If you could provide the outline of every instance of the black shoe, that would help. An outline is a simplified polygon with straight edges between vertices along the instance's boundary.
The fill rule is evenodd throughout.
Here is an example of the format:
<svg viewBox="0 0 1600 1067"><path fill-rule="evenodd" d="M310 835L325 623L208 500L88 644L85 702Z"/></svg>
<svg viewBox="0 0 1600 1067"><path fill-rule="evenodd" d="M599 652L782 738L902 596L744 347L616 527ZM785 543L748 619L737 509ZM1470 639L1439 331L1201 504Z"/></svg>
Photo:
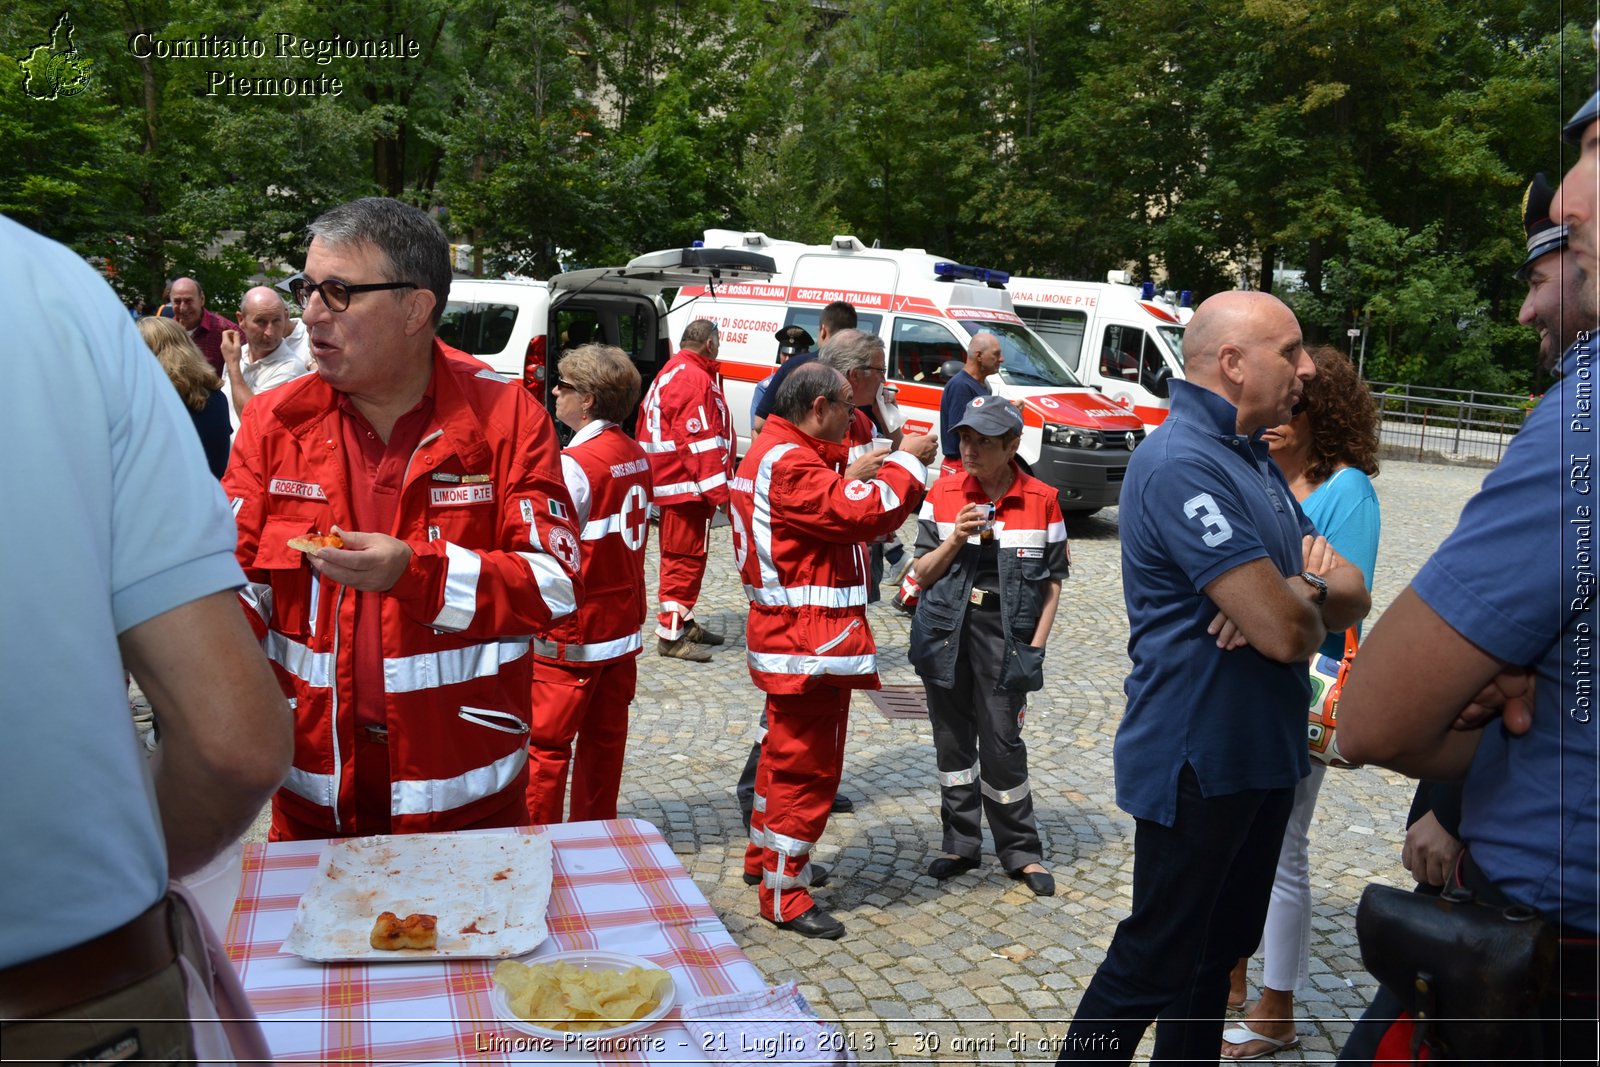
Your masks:
<svg viewBox="0 0 1600 1067"><path fill-rule="evenodd" d="M814 905L809 909L789 921L775 923L778 929L800 933L803 937L837 940L845 934L844 924L819 906Z"/></svg>
<svg viewBox="0 0 1600 1067"><path fill-rule="evenodd" d="M813 863L811 865L812 873L809 888L820 888L826 885L831 875L831 869L824 865ZM762 878L761 874L752 874L747 872L742 875L746 886L756 886L760 884Z"/></svg>
<svg viewBox="0 0 1600 1067"><path fill-rule="evenodd" d="M1030 872L1021 870L1007 872L1012 879L1022 881L1037 897L1052 897L1055 893L1055 884L1052 876L1048 871Z"/></svg>
<svg viewBox="0 0 1600 1067"><path fill-rule="evenodd" d="M947 857L941 857L936 859L929 865L927 873L938 881L942 881L980 867L979 859L960 857L954 859Z"/></svg>
<svg viewBox="0 0 1600 1067"><path fill-rule="evenodd" d="M851 798L843 794L836 793L831 805L830 812L834 814L847 813L853 813L856 808Z"/></svg>

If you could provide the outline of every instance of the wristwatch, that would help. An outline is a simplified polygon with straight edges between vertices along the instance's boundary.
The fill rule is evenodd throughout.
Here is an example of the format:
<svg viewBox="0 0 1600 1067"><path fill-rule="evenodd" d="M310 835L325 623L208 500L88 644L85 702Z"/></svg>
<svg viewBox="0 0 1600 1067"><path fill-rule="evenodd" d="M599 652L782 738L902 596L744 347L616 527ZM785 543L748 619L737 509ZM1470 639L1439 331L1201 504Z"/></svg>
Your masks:
<svg viewBox="0 0 1600 1067"><path fill-rule="evenodd" d="M1315 593L1314 603L1319 607L1324 605L1328 596L1328 586L1326 580L1319 575L1308 570L1300 572L1298 577L1312 587Z"/></svg>

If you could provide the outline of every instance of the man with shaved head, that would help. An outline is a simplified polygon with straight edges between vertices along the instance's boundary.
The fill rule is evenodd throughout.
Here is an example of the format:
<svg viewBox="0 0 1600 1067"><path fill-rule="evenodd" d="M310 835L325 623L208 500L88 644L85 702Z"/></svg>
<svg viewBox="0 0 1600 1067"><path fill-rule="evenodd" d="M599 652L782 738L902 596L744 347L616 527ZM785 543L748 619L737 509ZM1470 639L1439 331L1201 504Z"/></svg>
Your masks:
<svg viewBox="0 0 1600 1067"><path fill-rule="evenodd" d="M171 303L175 320L184 327L214 369L221 375L224 371L222 344L224 331L239 329L235 323L207 309L205 292L195 279L181 276L173 281L171 287Z"/></svg>
<svg viewBox="0 0 1600 1067"><path fill-rule="evenodd" d="M1317 536L1260 438L1262 430L1288 421L1315 369L1292 311L1268 293L1235 291L1214 295L1198 309L1185 335L1187 381L1173 381L1171 415L1132 456L1120 500L1124 593L1130 625L1127 707L1115 741L1116 801L1136 820L1132 912L1119 926L1064 1042L1061 1061L1130 1062L1149 1023L1157 1022L1154 1059L1216 1063L1231 967L1259 943L1295 785L1307 774L1308 659L1329 632L1342 631L1366 615L1370 604L1361 573Z"/></svg>
<svg viewBox="0 0 1600 1067"><path fill-rule="evenodd" d="M251 397L310 372L306 334L302 323L289 317L285 303L275 290L262 286L247 290L239 310L239 324L243 331L224 331L221 351L225 362L236 425Z"/></svg>

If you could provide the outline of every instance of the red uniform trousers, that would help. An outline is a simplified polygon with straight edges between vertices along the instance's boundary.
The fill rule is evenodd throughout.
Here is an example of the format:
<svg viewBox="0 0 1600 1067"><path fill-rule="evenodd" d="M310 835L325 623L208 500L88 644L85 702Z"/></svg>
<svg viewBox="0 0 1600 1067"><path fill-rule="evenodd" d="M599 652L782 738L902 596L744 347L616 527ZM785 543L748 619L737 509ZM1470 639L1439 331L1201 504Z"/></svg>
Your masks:
<svg viewBox="0 0 1600 1067"><path fill-rule="evenodd" d="M528 807L534 824L561 823L570 764L572 781L569 821L617 818L617 802L627 737L629 708L636 692L637 657L630 656L598 665L535 661L533 689L533 719L529 742Z"/></svg>
<svg viewBox="0 0 1600 1067"><path fill-rule="evenodd" d="M658 596L660 607L656 632L659 637L670 641L682 638L685 625L691 617L701 589L705 570L710 522L716 508L703 500L660 505L659 538L660 567Z"/></svg>
<svg viewBox="0 0 1600 1067"><path fill-rule="evenodd" d="M789 921L811 908L809 855L825 828L841 778L851 689L823 686L799 695L766 694L768 727L757 771L755 795L744 872L763 876L758 891L761 916L774 921Z"/></svg>

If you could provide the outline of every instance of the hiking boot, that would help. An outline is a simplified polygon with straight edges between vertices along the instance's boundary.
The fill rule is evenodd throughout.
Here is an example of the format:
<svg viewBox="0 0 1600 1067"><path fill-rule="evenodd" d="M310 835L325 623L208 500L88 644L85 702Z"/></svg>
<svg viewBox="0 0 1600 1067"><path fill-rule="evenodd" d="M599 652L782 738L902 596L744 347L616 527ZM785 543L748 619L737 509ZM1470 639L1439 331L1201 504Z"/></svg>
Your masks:
<svg viewBox="0 0 1600 1067"><path fill-rule="evenodd" d="M709 646L721 646L727 639L722 635L711 632L701 627L697 620L687 620L684 631L684 639L693 643Z"/></svg>
<svg viewBox="0 0 1600 1067"><path fill-rule="evenodd" d="M709 663L712 658L711 652L702 646L694 643L685 636L673 641L658 637L658 656L673 658L699 663Z"/></svg>

